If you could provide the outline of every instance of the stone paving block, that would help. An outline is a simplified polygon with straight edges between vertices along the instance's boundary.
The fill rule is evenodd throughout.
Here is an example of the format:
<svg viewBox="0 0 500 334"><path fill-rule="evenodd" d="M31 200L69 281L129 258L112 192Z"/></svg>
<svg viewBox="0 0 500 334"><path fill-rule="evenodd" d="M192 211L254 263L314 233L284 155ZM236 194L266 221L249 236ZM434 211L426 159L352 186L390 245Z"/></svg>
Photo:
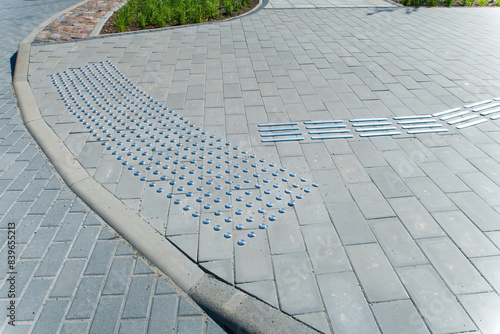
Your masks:
<svg viewBox="0 0 500 334"><path fill-rule="evenodd" d="M438 147L434 149L433 148L432 153L442 161L450 170L456 174L472 172L476 172L475 167L455 150L450 147Z"/></svg>
<svg viewBox="0 0 500 334"><path fill-rule="evenodd" d="M287 210L287 213L281 214L276 211L268 211L268 214L276 215L277 220L268 225L271 225L267 232L270 246L271 254L279 254L305 251L305 246L297 218L295 214L292 210Z"/></svg>
<svg viewBox="0 0 500 334"><path fill-rule="evenodd" d="M153 277L149 277L133 277L131 281L130 286L125 304L122 315L122 318L126 319L137 318L145 318L148 312L149 305L149 301L151 297L152 288L153 284Z"/></svg>
<svg viewBox="0 0 500 334"><path fill-rule="evenodd" d="M366 219L370 219L390 217L395 215L388 203L384 198L380 192L373 183L359 183L348 185L350 192L360 209Z"/></svg>
<svg viewBox="0 0 500 334"><path fill-rule="evenodd" d="M317 225L311 225L302 227L302 231L307 248L307 250L313 266L315 274L322 274L352 270L350 264L340 240L332 224L319 224Z"/></svg>
<svg viewBox="0 0 500 334"><path fill-rule="evenodd" d="M43 277L56 276L58 272L69 249L70 245L68 244L53 243L49 247L43 259L37 269L34 276L37 277Z"/></svg>
<svg viewBox="0 0 500 334"><path fill-rule="evenodd" d="M178 296L163 296L161 297L154 297L152 302L152 306L149 323L148 324L147 333L155 334L158 333L168 333L172 332L175 327L176 323L175 322L177 313L178 305Z"/></svg>
<svg viewBox="0 0 500 334"><path fill-rule="evenodd" d="M402 150L394 150L389 151L385 151L383 155L388 162L398 175L404 178L408 178L421 177L425 176L425 175L414 161Z"/></svg>
<svg viewBox="0 0 500 334"><path fill-rule="evenodd" d="M253 296L276 308L279 308L279 306L276 288L274 280L269 280L265 281L260 281L242 284L238 284L237 287L248 293Z"/></svg>
<svg viewBox="0 0 500 334"><path fill-rule="evenodd" d="M350 183L369 182L370 178L363 167L360 162L354 154L344 154L342 155L334 155L333 158L334 162L346 183Z"/></svg>
<svg viewBox="0 0 500 334"><path fill-rule="evenodd" d="M462 212L463 211L468 218L472 220L481 231L498 230L500 223L500 214L493 209L476 194L471 192L464 192L460 193L455 193L448 195Z"/></svg>
<svg viewBox="0 0 500 334"><path fill-rule="evenodd" d="M460 155L466 159L481 158L486 157L486 154L477 146L471 143L469 140L462 136L448 136L447 141Z"/></svg>
<svg viewBox="0 0 500 334"><path fill-rule="evenodd" d="M61 334L67 334L82 333L86 333L88 329L90 323L81 321L78 322L64 322L61 330Z"/></svg>
<svg viewBox="0 0 500 334"><path fill-rule="evenodd" d="M355 276L352 272L344 272L325 275L318 275L317 278L323 300L334 332L347 333L379 333L379 330L357 280Z"/></svg>
<svg viewBox="0 0 500 334"><path fill-rule="evenodd" d="M273 256L274 271L276 276L276 283L281 310L290 314L297 314L322 311L323 306L316 282L315 282L312 268L307 255L305 252L277 255Z"/></svg>
<svg viewBox="0 0 500 334"><path fill-rule="evenodd" d="M385 198L389 198L410 196L413 194L401 179L394 171L391 167L387 166L383 167L379 167L367 168L368 174Z"/></svg>
<svg viewBox="0 0 500 334"><path fill-rule="evenodd" d="M415 195L428 211L432 212L441 211L447 211L456 209L456 207L446 194L443 193L436 185L436 184L426 177L421 177L417 178L406 179L406 183Z"/></svg>
<svg viewBox="0 0 500 334"><path fill-rule="evenodd" d="M328 152L325 147L322 143L310 143L312 144L302 145L303 152L306 159L309 165L311 170L326 170L335 169L334 164Z"/></svg>
<svg viewBox="0 0 500 334"><path fill-rule="evenodd" d="M43 214L42 215L46 213L51 204L57 196L58 192L57 190L45 190L46 188L44 190L38 198L33 204L29 212L30 215L41 214Z"/></svg>
<svg viewBox="0 0 500 334"><path fill-rule="evenodd" d="M498 329L498 322L497 311L500 307L500 297L494 293L485 293L483 294L476 294L459 296L459 299L462 304L471 317L475 322L482 333L495 333Z"/></svg>
<svg viewBox="0 0 500 334"><path fill-rule="evenodd" d="M432 181L436 183L440 189L447 193L450 192L455 192L468 191L469 187L448 168L441 162L430 162L418 164Z"/></svg>
<svg viewBox="0 0 500 334"><path fill-rule="evenodd" d="M387 219L377 220L373 220L369 222L372 229L386 255L394 267L403 266L423 264L428 263L426 258L398 218L389 218Z"/></svg>
<svg viewBox="0 0 500 334"><path fill-rule="evenodd" d="M423 239L418 241L421 248L440 275L454 293L459 294L473 293L491 291L491 287L487 284L476 269L471 265L469 260L465 257L450 239L446 238L434 238L432 239Z"/></svg>
<svg viewBox="0 0 500 334"><path fill-rule="evenodd" d="M40 307L42 304L52 283L52 279L32 279L26 290L19 301L16 310L16 321L30 321L34 320Z"/></svg>
<svg viewBox="0 0 500 334"><path fill-rule="evenodd" d="M17 200L20 196L21 192L19 191L7 191L2 195L2 199L0 202L0 209L3 214L7 213L11 207Z"/></svg>
<svg viewBox="0 0 500 334"><path fill-rule="evenodd" d="M100 142L86 142L78 156L78 159L82 165L86 168L96 168L98 165L100 160L103 153L103 149Z"/></svg>
<svg viewBox="0 0 500 334"><path fill-rule="evenodd" d="M439 236L444 236L445 234L435 220L423 206L415 197L404 197L402 198L398 198L390 199L389 202L399 218L407 228L414 239Z"/></svg>
<svg viewBox="0 0 500 334"><path fill-rule="evenodd" d="M166 282L166 280L160 276L157 280L156 284L155 295L175 294L177 292L176 291L171 284Z"/></svg>
<svg viewBox="0 0 500 334"><path fill-rule="evenodd" d="M134 274L137 275L145 274L147 275L154 274L154 271L140 258L139 258L136 260L136 264L134 270Z"/></svg>
<svg viewBox="0 0 500 334"><path fill-rule="evenodd" d="M22 259L38 259L42 258L45 253L46 252L51 240L54 235L56 231L54 228L39 228L34 236L29 243L22 255Z"/></svg>
<svg viewBox="0 0 500 334"><path fill-rule="evenodd" d="M126 334L143 333L146 331L147 325L146 321L121 321L118 333L121 334Z"/></svg>
<svg viewBox="0 0 500 334"><path fill-rule="evenodd" d="M17 202L13 204L9 210L0 221L0 228L4 228L7 227L8 223L13 222L15 223L23 221L24 218L30 207L32 203L26 202Z"/></svg>
<svg viewBox="0 0 500 334"><path fill-rule="evenodd" d="M364 167L376 167L385 166L388 164L385 160L382 155L372 142L368 141L350 141L349 145L358 158L361 163Z"/></svg>
<svg viewBox="0 0 500 334"><path fill-rule="evenodd" d="M120 257L118 258L114 258L111 266L109 270L103 290L102 295L124 295L126 290L134 261L132 257Z"/></svg>
<svg viewBox="0 0 500 334"><path fill-rule="evenodd" d="M73 240L76 236L78 230L85 218L86 214L82 213L69 213L59 227L58 227L56 235L54 238L54 242L65 242L63 241L69 242ZM38 216L33 216L36 217Z"/></svg>
<svg viewBox="0 0 500 334"><path fill-rule="evenodd" d="M24 190L20 196L19 195L18 201L23 202L35 202L39 195L42 191L47 183L47 180L32 180L25 190ZM11 192L7 193L8 194Z"/></svg>
<svg viewBox="0 0 500 334"><path fill-rule="evenodd" d="M139 181L134 175L127 170L123 170L121 173L119 181L118 181L116 189L114 193L115 196L121 199L128 199L141 198L144 188L144 182Z"/></svg>
<svg viewBox="0 0 500 334"><path fill-rule="evenodd" d="M99 227L82 227L68 255L68 258L87 258L89 255L91 250L91 246L94 242L95 238L96 239L100 229Z"/></svg>
<svg viewBox="0 0 500 334"><path fill-rule="evenodd" d="M325 170L321 171L314 171L313 174L314 178L319 185L319 190L326 204L327 203L346 202L352 200L350 194L341 177L339 172L335 170Z"/></svg>
<svg viewBox="0 0 500 334"><path fill-rule="evenodd" d="M50 294L50 298L59 297L70 297L72 296L83 269L86 262L86 260L67 260L64 265L61 271L58 275L54 286Z"/></svg>
<svg viewBox="0 0 500 334"><path fill-rule="evenodd" d="M41 226L48 227L55 227L60 225L71 206L71 201L66 200L64 201L56 201L52 206L45 216L45 218Z"/></svg>
<svg viewBox="0 0 500 334"><path fill-rule="evenodd" d="M178 320L176 333L179 334L191 334L200 333L200 334L204 333L204 322L203 318L199 317L201 318L179 318Z"/></svg>
<svg viewBox="0 0 500 334"><path fill-rule="evenodd" d="M267 236L259 233L259 236L246 244L245 247L237 247L234 249L235 281L237 283L243 283L266 280L273 279L273 274L270 251ZM243 230L233 234L233 239L238 240L242 238L246 238L246 232Z"/></svg>
<svg viewBox="0 0 500 334"><path fill-rule="evenodd" d="M477 269L481 274L496 291L500 291L500 268L499 264L500 258L499 256L489 256L487 257L472 258L472 262Z"/></svg>
<svg viewBox="0 0 500 334"><path fill-rule="evenodd" d="M490 256L499 254L498 248L486 237L484 233L479 230L473 222L460 211L454 211L450 212L441 212L433 214L433 216L450 237L467 257Z"/></svg>
<svg viewBox="0 0 500 334"><path fill-rule="evenodd" d="M36 173L35 171L25 171L14 180L12 182L9 187L9 191L23 191L30 183L34 177Z"/></svg>
<svg viewBox="0 0 500 334"><path fill-rule="evenodd" d="M47 300L34 327L33 326L33 331L39 333L56 333L60 325L64 318L63 318L69 303L69 300Z"/></svg>
<svg viewBox="0 0 500 334"><path fill-rule="evenodd" d="M122 165L116 161L116 157L109 155L104 155L99 162L98 167L97 165L96 171L93 177L100 183L117 183L120 177L122 170Z"/></svg>
<svg viewBox="0 0 500 334"><path fill-rule="evenodd" d="M388 260L379 245L375 244L365 244L363 245L351 245L346 247L347 254L366 294L369 302L376 302L403 299L408 297L402 285Z"/></svg>
<svg viewBox="0 0 500 334"><path fill-rule="evenodd" d="M86 267L84 274L87 275L105 275L108 269L111 259L114 250L116 246L116 241L100 241L95 243L94 249Z"/></svg>
<svg viewBox="0 0 500 334"><path fill-rule="evenodd" d="M94 311L97 306L98 299L100 294L103 281L103 277L99 277L83 277L80 282L72 303L65 319L90 319L94 313Z"/></svg>
<svg viewBox="0 0 500 334"><path fill-rule="evenodd" d="M399 300L395 301L392 301L372 304L373 311L383 333L405 334L422 333L429 333L429 332L424 322L413 304L410 300Z"/></svg>
<svg viewBox="0 0 500 334"><path fill-rule="evenodd" d="M334 225L343 244L344 245L375 242L376 240L364 217L355 203L351 201L351 202L338 203L328 204L327 207Z"/></svg>
<svg viewBox="0 0 500 334"><path fill-rule="evenodd" d="M397 271L413 301L433 332L447 333L453 332L474 331L476 327L467 315L462 307L438 275L430 265L400 268Z"/></svg>
<svg viewBox="0 0 500 334"><path fill-rule="evenodd" d="M478 159L470 159L469 161L481 172L485 175L487 176L494 182L498 185L500 185L500 174L498 173L497 172L500 167L499 163L490 158L480 158Z"/></svg>
<svg viewBox="0 0 500 334"><path fill-rule="evenodd" d="M123 304L123 300L122 296L117 298L100 298L95 315L91 323L90 332L114 333L117 329L120 318L120 312Z"/></svg>
<svg viewBox="0 0 500 334"><path fill-rule="evenodd" d="M500 205L500 187L482 173L467 173L463 174L459 174L459 177L478 195L487 203L491 206L496 206Z"/></svg>
<svg viewBox="0 0 500 334"><path fill-rule="evenodd" d="M31 282L31 277L35 268L37 264L35 261L27 261L19 260L16 264L15 270L16 274L16 292L21 292L25 287L25 286ZM1 296L7 296L10 288L10 284L4 284L0 290ZM7 279L10 275L10 269L5 265L2 272L2 280ZM7 254L6 251L3 255L7 258Z"/></svg>

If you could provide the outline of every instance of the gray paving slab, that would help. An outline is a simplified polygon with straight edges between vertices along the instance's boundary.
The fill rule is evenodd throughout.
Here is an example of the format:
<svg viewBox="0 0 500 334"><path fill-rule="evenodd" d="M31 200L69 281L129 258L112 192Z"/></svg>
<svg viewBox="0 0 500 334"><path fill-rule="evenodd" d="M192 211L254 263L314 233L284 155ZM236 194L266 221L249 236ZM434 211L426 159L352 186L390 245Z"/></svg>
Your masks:
<svg viewBox="0 0 500 334"><path fill-rule="evenodd" d="M476 327L464 310L456 298L450 291L438 275L430 265L423 265L425 266L408 267L397 269L399 275L408 292L415 304L418 310L425 318L427 324L432 332L444 333L449 332L474 331Z"/></svg>
<svg viewBox="0 0 500 334"><path fill-rule="evenodd" d="M368 303L363 295L355 276L352 272L344 272L325 275L319 275L317 279L327 312L334 331L348 333L378 333L380 332L369 307Z"/></svg>
<svg viewBox="0 0 500 334"><path fill-rule="evenodd" d="M350 259L355 273L356 273L369 302L377 302L393 300L404 299L408 297L404 288L392 267L388 259L378 244L365 244L363 245L350 245L345 248Z"/></svg>
<svg viewBox="0 0 500 334"><path fill-rule="evenodd" d="M438 238L432 239L419 240L419 244L424 252L441 276L445 280L452 291L457 294L484 292L491 290L491 288L482 278L477 270L472 266L468 260L452 242L447 238Z"/></svg>
<svg viewBox="0 0 500 334"><path fill-rule="evenodd" d="M376 303L372 305L372 309L379 325L383 333L429 333L427 326L421 318L416 308L410 300L406 299L407 300L387 301L389 302Z"/></svg>

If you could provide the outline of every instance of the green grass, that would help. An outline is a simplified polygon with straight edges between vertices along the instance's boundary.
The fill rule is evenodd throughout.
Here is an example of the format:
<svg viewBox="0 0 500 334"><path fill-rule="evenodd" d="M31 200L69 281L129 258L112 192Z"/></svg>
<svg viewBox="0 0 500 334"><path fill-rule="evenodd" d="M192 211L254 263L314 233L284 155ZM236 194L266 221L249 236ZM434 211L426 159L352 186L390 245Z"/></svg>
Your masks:
<svg viewBox="0 0 500 334"><path fill-rule="evenodd" d="M490 0L478 0L478 3L480 7L484 7L489 1Z"/></svg>
<svg viewBox="0 0 500 334"><path fill-rule="evenodd" d="M160 28L169 25L181 25L195 23L200 23L208 21L217 20L235 13L251 4L251 0L129 0L115 15L115 24L119 32L127 31L127 27L133 25L143 29L154 27Z"/></svg>

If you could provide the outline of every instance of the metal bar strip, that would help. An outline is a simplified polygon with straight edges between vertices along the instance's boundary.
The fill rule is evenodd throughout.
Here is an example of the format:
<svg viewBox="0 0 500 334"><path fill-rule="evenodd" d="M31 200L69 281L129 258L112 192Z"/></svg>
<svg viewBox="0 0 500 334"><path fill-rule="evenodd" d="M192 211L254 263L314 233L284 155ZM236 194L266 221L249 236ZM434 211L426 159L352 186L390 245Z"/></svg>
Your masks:
<svg viewBox="0 0 500 334"><path fill-rule="evenodd" d="M305 139L303 137L299 137L297 138L286 138L268 139L262 139L261 142L278 142L295 141L301 141Z"/></svg>
<svg viewBox="0 0 500 334"><path fill-rule="evenodd" d="M415 119L430 118L433 116L431 115L417 115L415 116L403 116L393 117L394 120L406 120Z"/></svg>
<svg viewBox="0 0 500 334"><path fill-rule="evenodd" d="M473 104L466 105L463 107L468 108L472 108L480 105L485 104L492 102L492 100L483 100L485 101L481 101Z"/></svg>
<svg viewBox="0 0 500 334"><path fill-rule="evenodd" d="M472 109L473 112L479 112L492 108L499 107L500 105L499 103L495 103L485 106L477 108Z"/></svg>
<svg viewBox="0 0 500 334"><path fill-rule="evenodd" d="M283 126L290 126L297 125L299 124L295 122L291 122L289 123L274 123L262 124L258 124L258 127L266 127Z"/></svg>
<svg viewBox="0 0 500 334"><path fill-rule="evenodd" d="M266 133L259 135L262 137L269 137L282 136L286 136L290 135L291 136L298 135L302 135L302 132L293 133L289 132L285 133Z"/></svg>
<svg viewBox="0 0 500 334"><path fill-rule="evenodd" d="M348 121L353 122L361 122L378 121L388 121L388 118L367 118L363 119L351 119Z"/></svg>
<svg viewBox="0 0 500 334"><path fill-rule="evenodd" d="M457 129L461 129L466 128L468 127L477 125L482 123L487 122L487 119L479 119L479 120L472 122L467 123L457 126Z"/></svg>
<svg viewBox="0 0 500 334"><path fill-rule="evenodd" d="M390 122L380 122L378 123L360 123L352 124L353 127L373 126L381 126L392 125L392 123Z"/></svg>
<svg viewBox="0 0 500 334"><path fill-rule="evenodd" d="M461 118L451 121L448 122L449 125L453 125L459 123L465 122L479 117L479 115L472 115L467 117Z"/></svg>
<svg viewBox="0 0 500 334"><path fill-rule="evenodd" d="M442 127L442 125L440 124L431 124L425 125L425 124L423 125L409 125L403 126L400 128L405 129L410 129L427 128L433 128Z"/></svg>
<svg viewBox="0 0 500 334"><path fill-rule="evenodd" d="M452 113L454 112L459 111L463 108L453 108L455 109L450 109L445 111L432 114L433 117L437 117L447 114Z"/></svg>
<svg viewBox="0 0 500 334"><path fill-rule="evenodd" d="M463 111L461 112L460 112L456 114L450 115L443 117L442 117L439 119L445 121L456 117L457 117L465 115L469 113L469 111Z"/></svg>
<svg viewBox="0 0 500 334"><path fill-rule="evenodd" d="M495 120L500 118L500 113L499 115L495 115L490 117L490 119Z"/></svg>
<svg viewBox="0 0 500 334"><path fill-rule="evenodd" d="M386 136L401 135L401 132L383 132L381 133L366 133L360 134L360 137L364 137L381 136Z"/></svg>
<svg viewBox="0 0 500 334"><path fill-rule="evenodd" d="M313 130L317 129L319 130L323 129L338 128L346 128L346 125L344 124L340 124L338 125L319 126L309 126L305 128L309 130Z"/></svg>
<svg viewBox="0 0 500 334"><path fill-rule="evenodd" d="M351 131L348 129L341 129L337 130L333 130L317 131L309 131L309 134L323 134L340 133L348 133Z"/></svg>
<svg viewBox="0 0 500 334"><path fill-rule="evenodd" d="M395 130L398 128L394 127L378 127L374 128L357 128L355 129L357 132L361 132L378 131L382 131Z"/></svg>
<svg viewBox="0 0 500 334"><path fill-rule="evenodd" d="M430 133L447 132L448 132L448 129L442 128L440 129L436 129L418 130L410 130L406 132L409 134L415 134Z"/></svg>
<svg viewBox="0 0 500 334"><path fill-rule="evenodd" d="M265 132L282 131L291 131L300 130L300 128L298 127L293 127L291 128L281 128L263 129L259 129L259 132Z"/></svg>
<svg viewBox="0 0 500 334"><path fill-rule="evenodd" d="M423 120L405 121L398 121L397 123L401 125L412 124L430 123L438 122L434 119L429 120L425 119Z"/></svg>
<svg viewBox="0 0 500 334"><path fill-rule="evenodd" d="M306 125L312 124L310 125L317 124L321 124L338 123L343 123L343 120L326 120L322 121L304 121L304 124L308 124Z"/></svg>
<svg viewBox="0 0 500 334"><path fill-rule="evenodd" d="M351 138L355 137L352 135L337 135L335 136L324 136L316 137L312 136L311 139L316 140L333 139Z"/></svg>
<svg viewBox="0 0 500 334"><path fill-rule="evenodd" d="M500 108L496 108L483 112L479 113L483 116L489 115L500 111Z"/></svg>
<svg viewBox="0 0 500 334"><path fill-rule="evenodd" d="M500 101L500 97L498 97L496 98L492 99L495 101Z"/></svg>

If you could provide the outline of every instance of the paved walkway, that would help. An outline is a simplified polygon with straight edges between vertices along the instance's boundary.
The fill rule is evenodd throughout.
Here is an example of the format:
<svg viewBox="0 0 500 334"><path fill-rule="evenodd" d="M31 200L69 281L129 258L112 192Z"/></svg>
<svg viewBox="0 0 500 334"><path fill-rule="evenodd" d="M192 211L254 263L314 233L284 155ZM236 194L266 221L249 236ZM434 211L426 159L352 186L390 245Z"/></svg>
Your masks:
<svg viewBox="0 0 500 334"><path fill-rule="evenodd" d="M232 21L174 29L101 38L65 44L31 46L29 81L44 119L91 176L131 210L139 214L198 265L225 282L323 333L413 333L498 332L500 256L500 206L498 100L500 93L500 60L497 55L500 36L489 34L476 38L482 29L499 30L498 9L440 8L411 10L394 6L390 8L267 9Z"/></svg>
<svg viewBox="0 0 500 334"><path fill-rule="evenodd" d="M11 90L11 77L10 58L15 52L20 41L38 24L52 15L76 3L75 1L1 3L0 8L2 19L1 27L4 32L1 38L2 50L0 63L2 79L0 104L0 302L2 313L0 332L7 333L223 333L222 329L209 318L173 283L139 255L71 192L67 190L39 150L22 124ZM15 225L16 256L15 275L8 267L7 229ZM12 299L16 302L15 327L8 325L7 308ZM15 299L7 297L15 289ZM6 280L14 275L15 282Z"/></svg>

